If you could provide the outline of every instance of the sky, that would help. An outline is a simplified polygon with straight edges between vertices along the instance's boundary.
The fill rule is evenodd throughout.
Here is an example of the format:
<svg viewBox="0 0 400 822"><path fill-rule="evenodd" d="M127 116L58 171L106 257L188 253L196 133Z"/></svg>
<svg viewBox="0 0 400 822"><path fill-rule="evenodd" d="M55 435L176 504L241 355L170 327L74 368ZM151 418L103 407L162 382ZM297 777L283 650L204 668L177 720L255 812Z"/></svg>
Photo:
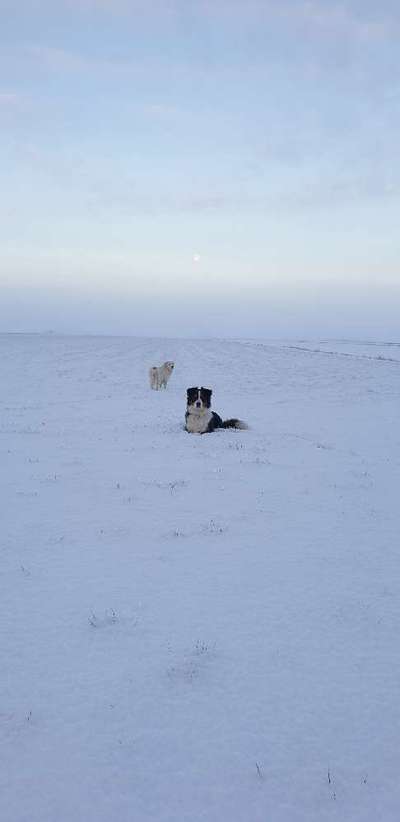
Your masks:
<svg viewBox="0 0 400 822"><path fill-rule="evenodd" d="M171 0L0 0L0 331L42 331L170 336L343 336L400 340L399 202L400 197L400 5L395 0Z"/></svg>

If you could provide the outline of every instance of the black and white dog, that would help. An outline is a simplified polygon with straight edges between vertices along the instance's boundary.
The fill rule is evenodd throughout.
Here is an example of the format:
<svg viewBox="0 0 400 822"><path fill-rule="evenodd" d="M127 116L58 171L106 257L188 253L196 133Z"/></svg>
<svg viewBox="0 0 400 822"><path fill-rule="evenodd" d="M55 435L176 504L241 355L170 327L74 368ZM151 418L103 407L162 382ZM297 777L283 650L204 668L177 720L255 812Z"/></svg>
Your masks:
<svg viewBox="0 0 400 822"><path fill-rule="evenodd" d="M219 428L223 428L248 429L247 423L235 418L223 421L221 417L215 412L211 411L211 401L212 389L193 387L187 390L187 408L185 416L185 428L187 432L202 434L212 432Z"/></svg>

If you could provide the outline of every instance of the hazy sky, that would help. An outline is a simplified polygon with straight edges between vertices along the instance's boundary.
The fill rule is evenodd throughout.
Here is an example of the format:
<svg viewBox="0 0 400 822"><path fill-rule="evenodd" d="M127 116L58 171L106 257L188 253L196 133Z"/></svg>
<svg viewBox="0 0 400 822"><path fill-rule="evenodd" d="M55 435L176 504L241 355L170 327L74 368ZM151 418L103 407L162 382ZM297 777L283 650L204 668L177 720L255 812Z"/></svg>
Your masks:
<svg viewBox="0 0 400 822"><path fill-rule="evenodd" d="M393 0L135 0L0 0L0 330L47 330L143 334L272 335L339 335L400 338L400 136L400 4Z"/></svg>

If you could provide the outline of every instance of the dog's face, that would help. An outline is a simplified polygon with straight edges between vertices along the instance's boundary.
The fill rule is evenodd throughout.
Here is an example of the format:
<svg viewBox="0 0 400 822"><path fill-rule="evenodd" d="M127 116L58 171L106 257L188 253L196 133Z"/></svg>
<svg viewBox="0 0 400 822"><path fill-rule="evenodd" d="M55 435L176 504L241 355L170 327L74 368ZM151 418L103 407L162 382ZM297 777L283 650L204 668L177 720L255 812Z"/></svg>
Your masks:
<svg viewBox="0 0 400 822"><path fill-rule="evenodd" d="M187 389L187 408L192 413L200 414L211 407L211 403L212 389L193 387Z"/></svg>
<svg viewBox="0 0 400 822"><path fill-rule="evenodd" d="M164 368L171 374L174 368L174 362L172 361L166 361L164 364Z"/></svg>

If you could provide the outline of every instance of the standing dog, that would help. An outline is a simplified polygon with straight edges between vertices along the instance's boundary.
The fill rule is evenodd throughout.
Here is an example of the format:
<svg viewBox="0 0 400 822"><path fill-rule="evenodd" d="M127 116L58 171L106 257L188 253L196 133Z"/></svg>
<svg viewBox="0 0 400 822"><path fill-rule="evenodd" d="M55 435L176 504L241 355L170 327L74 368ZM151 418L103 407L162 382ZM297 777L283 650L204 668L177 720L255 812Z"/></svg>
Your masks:
<svg viewBox="0 0 400 822"><path fill-rule="evenodd" d="M212 432L219 428L223 428L248 429L247 423L235 418L223 421L221 417L215 412L211 411L211 401L212 389L193 387L187 390L187 408L185 416L185 428L187 432L202 434Z"/></svg>
<svg viewBox="0 0 400 822"><path fill-rule="evenodd" d="M170 361L166 361L162 366L158 367L151 367L149 370L150 387L155 390L158 390L162 388L166 389L165 388L174 368L174 362Z"/></svg>

